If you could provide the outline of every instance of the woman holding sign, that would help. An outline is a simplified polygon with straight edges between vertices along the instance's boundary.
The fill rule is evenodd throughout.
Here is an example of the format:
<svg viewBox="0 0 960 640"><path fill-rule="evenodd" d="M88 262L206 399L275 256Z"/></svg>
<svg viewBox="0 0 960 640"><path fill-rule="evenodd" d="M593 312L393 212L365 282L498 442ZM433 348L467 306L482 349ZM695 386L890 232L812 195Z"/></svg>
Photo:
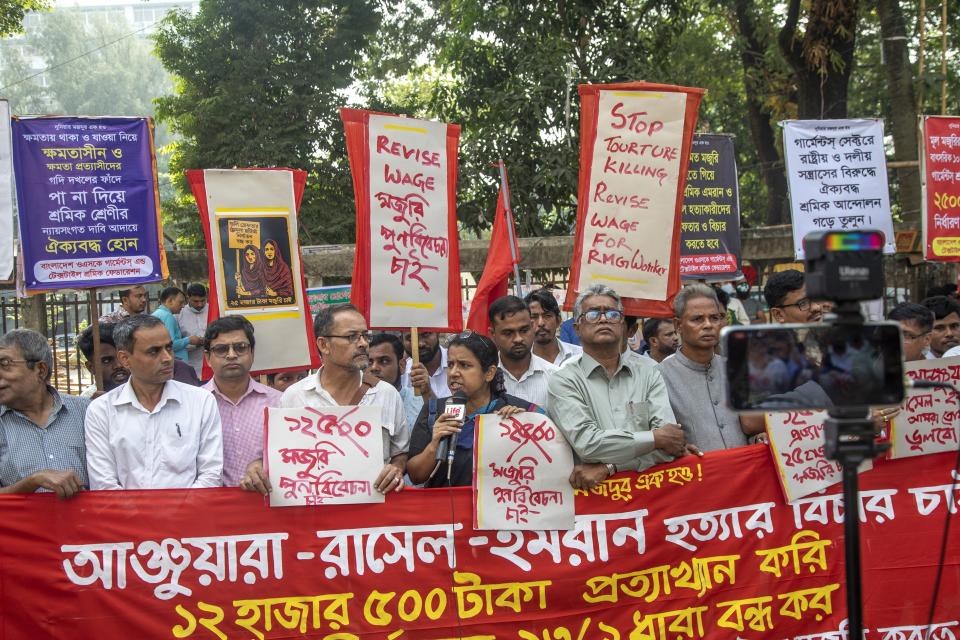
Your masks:
<svg viewBox="0 0 960 640"><path fill-rule="evenodd" d="M422 409L412 432L407 465L407 471L412 481L427 487L471 486L472 475L475 420L477 416L494 413L504 417L527 411L545 413L537 405L505 393L502 373L498 367L498 352L491 340L481 334L465 332L452 339L449 344L447 381L453 397L429 401ZM453 464L448 466L449 456L442 453L454 441Z"/></svg>

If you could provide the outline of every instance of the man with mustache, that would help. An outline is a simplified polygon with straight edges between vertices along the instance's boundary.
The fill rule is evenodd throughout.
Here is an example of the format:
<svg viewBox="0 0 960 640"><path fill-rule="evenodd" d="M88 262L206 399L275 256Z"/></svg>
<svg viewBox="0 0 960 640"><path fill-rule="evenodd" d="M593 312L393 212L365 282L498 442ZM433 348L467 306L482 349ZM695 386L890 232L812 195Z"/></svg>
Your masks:
<svg viewBox="0 0 960 640"><path fill-rule="evenodd" d="M113 337L120 365L131 373L128 381L93 401L87 411L85 425L88 469L91 489L147 489L217 487L222 485L223 448L220 416L215 399L208 391L174 381L173 341L162 321L154 316L138 314L121 321L114 330Z"/></svg>
<svg viewBox="0 0 960 640"><path fill-rule="evenodd" d="M561 321L559 306L554 296L548 289L538 289L528 294L525 299L534 327L533 354L558 367L562 366L568 360L582 353L583 349L578 345L566 343L557 338L557 331Z"/></svg>
<svg viewBox="0 0 960 640"><path fill-rule="evenodd" d="M451 393L447 384L447 350L440 345L439 334L433 331L418 331L418 349L419 363L413 364L412 333L408 331L402 334L403 345L408 356L404 373L401 379L401 387L410 387L419 391L419 395L425 401L432 397L436 398L449 397Z"/></svg>
<svg viewBox="0 0 960 640"><path fill-rule="evenodd" d="M127 381L130 373L119 363L113 337L114 324L102 323L99 326L100 347L99 356L100 365L103 378L103 391L98 395L96 383L87 387L80 395L83 397L92 399L119 386ZM88 326L80 335L77 341L77 348L84 357L84 365L93 377L94 374L94 359L93 326Z"/></svg>
<svg viewBox="0 0 960 640"><path fill-rule="evenodd" d="M383 447L383 467L374 483L374 488L382 493L402 490L410 436L400 395L392 385L364 371L370 366L368 347L372 337L362 314L352 304L342 303L320 307L314 321L314 333L323 364L318 372L291 386L282 395L281 406L287 408L376 405L380 407L380 423ZM265 495L271 490L271 484L263 472L262 461L257 461L248 466L241 488L257 491Z"/></svg>
<svg viewBox="0 0 960 640"><path fill-rule="evenodd" d="M960 344L960 303L950 296L941 295L926 298L921 304L931 310L935 317L932 330L930 334L930 347L928 359L945 357L946 353ZM957 355L955 352L949 355Z"/></svg>
<svg viewBox="0 0 960 640"><path fill-rule="evenodd" d="M497 299L489 306L488 315L492 340L498 350L500 361L499 368L503 373L506 392L512 396L526 400L546 409L548 402L548 393L547 384L551 375L557 370L555 366L531 352L534 338L531 315L525 303L519 297L508 295Z"/></svg>

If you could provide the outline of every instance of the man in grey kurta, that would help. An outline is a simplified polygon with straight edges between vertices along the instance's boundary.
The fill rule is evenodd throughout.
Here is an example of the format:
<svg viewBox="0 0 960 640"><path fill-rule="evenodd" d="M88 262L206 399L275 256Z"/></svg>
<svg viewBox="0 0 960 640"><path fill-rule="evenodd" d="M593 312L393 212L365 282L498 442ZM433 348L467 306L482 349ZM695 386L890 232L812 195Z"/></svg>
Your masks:
<svg viewBox="0 0 960 640"><path fill-rule="evenodd" d="M620 470L641 470L658 463L668 461L687 452L686 443L669 404L666 387L659 371L636 358L622 357L621 343L624 327L622 306L616 293L607 287L597 284L580 293L574 307L576 327L584 352L553 374L549 382L549 415L571 445L578 461L570 482L576 488L590 488Z"/></svg>
<svg viewBox="0 0 960 640"><path fill-rule="evenodd" d="M666 384L671 406L688 440L704 452L747 445L747 438L742 428L739 416L728 408L726 402L727 384L724 359L714 352L725 315L712 288L702 285L692 285L683 289L674 299L676 321L681 337L681 345L678 351L657 365Z"/></svg>

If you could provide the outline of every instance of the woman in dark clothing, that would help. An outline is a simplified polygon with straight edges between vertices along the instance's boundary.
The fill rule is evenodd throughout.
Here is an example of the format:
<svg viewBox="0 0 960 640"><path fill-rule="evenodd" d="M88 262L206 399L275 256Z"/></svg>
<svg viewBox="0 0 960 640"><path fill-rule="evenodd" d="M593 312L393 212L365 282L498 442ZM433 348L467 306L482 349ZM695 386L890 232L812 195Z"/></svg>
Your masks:
<svg viewBox="0 0 960 640"><path fill-rule="evenodd" d="M475 417L493 413L505 417L526 411L543 412L537 405L504 393L502 374L498 367L498 352L491 340L480 334L466 332L451 340L448 347L448 362L447 383L453 393L462 392L467 396L464 421L458 420L443 411L450 398L438 399L432 412L428 402L422 409L412 432L407 465L407 472L414 483L430 487L448 487L447 460L436 461L436 452L442 438L459 432L449 486L471 486L472 477ZM431 425L430 415L436 416Z"/></svg>

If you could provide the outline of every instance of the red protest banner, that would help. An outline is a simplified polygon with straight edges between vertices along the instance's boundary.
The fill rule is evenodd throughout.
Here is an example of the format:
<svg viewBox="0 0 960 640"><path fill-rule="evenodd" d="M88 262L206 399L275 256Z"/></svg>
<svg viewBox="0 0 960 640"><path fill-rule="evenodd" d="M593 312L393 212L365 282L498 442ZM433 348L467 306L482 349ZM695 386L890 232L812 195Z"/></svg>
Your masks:
<svg viewBox="0 0 960 640"><path fill-rule="evenodd" d="M931 261L960 262L960 118L944 116L924 116L922 124L921 174L923 181L923 210L922 223L924 258Z"/></svg>
<svg viewBox="0 0 960 640"><path fill-rule="evenodd" d="M460 287L458 236L456 216L456 186L460 126L345 108L340 111L344 124L356 204L356 248L351 299L375 329L402 329L413 327L434 331L457 332L463 327Z"/></svg>
<svg viewBox="0 0 960 640"><path fill-rule="evenodd" d="M286 638L294 635L331 640L398 638L432 640L450 638L627 640L709 638L839 638L845 623L843 505L839 490L784 503L769 453L761 445L686 458L639 474L618 474L586 495L578 495L576 527L570 531L474 531L470 489L410 490L388 496L385 504L269 509L260 497L233 489L88 492L66 502L49 495L0 495L0 639L9 640L61 637L68 630L71 638ZM880 463L860 477L864 620L873 637L908 637L926 621L947 509L953 455L939 454ZM947 630L960 624L960 547L953 527L935 621ZM904 636L882 635L896 626Z"/></svg>
<svg viewBox="0 0 960 640"><path fill-rule="evenodd" d="M672 316L671 300L680 288L680 250L681 215L690 153L699 104L705 90L641 82L602 85L581 85L581 146L576 237L565 308L572 309L577 293L599 282L612 287L622 296L626 314L642 316Z"/></svg>
<svg viewBox="0 0 960 640"><path fill-rule="evenodd" d="M224 315L242 314L255 326L257 347L252 373L277 372L319 367L320 361L313 335L312 322L302 269L298 229L298 213L307 178L306 171L280 168L276 169L187 170L187 177L197 204L204 231L210 277L208 323ZM204 378L213 374L205 363Z"/></svg>

